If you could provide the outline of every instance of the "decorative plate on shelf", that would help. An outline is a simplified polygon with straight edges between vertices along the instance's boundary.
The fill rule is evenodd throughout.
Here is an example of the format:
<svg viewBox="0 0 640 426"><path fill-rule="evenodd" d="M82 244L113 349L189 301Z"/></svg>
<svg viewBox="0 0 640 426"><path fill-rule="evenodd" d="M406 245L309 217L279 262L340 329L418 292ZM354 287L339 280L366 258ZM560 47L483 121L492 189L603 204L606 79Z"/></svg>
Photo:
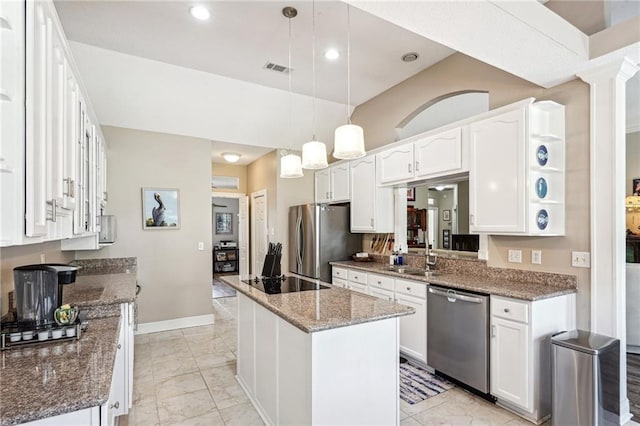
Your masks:
<svg viewBox="0 0 640 426"><path fill-rule="evenodd" d="M548 191L548 187L547 182L543 177L539 177L541 178L537 179L535 187L537 196L543 200L546 196Z"/></svg>
<svg viewBox="0 0 640 426"><path fill-rule="evenodd" d="M544 166L547 164L548 160L548 151L546 146L544 145L540 145L537 149L536 155L537 161L540 166Z"/></svg>
<svg viewBox="0 0 640 426"><path fill-rule="evenodd" d="M548 212L544 209L543 209L538 212L536 222L537 220L537 227L541 230L545 230L548 225L549 221L549 216Z"/></svg>

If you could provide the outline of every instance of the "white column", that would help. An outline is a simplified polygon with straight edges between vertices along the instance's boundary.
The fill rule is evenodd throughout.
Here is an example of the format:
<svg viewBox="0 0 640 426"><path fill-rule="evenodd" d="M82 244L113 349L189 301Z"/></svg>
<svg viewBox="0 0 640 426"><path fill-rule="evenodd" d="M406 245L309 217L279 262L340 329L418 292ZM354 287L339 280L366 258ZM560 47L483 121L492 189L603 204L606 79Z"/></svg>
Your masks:
<svg viewBox="0 0 640 426"><path fill-rule="evenodd" d="M626 81L634 75L639 69L634 63L625 58L577 75L590 85L590 142L591 250L591 332L617 337L621 343L620 376L620 421L622 425L631 419L627 396L626 373L625 245L625 215L624 211L625 185L625 113Z"/></svg>

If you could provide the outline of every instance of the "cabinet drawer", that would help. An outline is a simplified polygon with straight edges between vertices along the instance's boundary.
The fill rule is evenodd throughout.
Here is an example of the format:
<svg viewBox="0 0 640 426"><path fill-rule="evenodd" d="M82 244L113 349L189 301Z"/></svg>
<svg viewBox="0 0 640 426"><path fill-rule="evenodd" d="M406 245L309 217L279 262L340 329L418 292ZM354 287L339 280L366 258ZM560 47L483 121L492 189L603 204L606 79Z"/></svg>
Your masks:
<svg viewBox="0 0 640 426"><path fill-rule="evenodd" d="M362 271L354 270L348 270L348 281L367 285L367 273Z"/></svg>
<svg viewBox="0 0 640 426"><path fill-rule="evenodd" d="M335 277L333 277L332 282L333 285L336 286L343 288L347 288L347 281L343 279Z"/></svg>
<svg viewBox="0 0 640 426"><path fill-rule="evenodd" d="M345 280L347 279L347 269L337 267L333 267L332 270L332 276L335 277Z"/></svg>
<svg viewBox="0 0 640 426"><path fill-rule="evenodd" d="M377 288L387 290L393 292L394 290L394 279L390 277L381 275L373 274L369 273L367 277L367 281L368 285L372 288Z"/></svg>
<svg viewBox="0 0 640 426"><path fill-rule="evenodd" d="M491 314L494 316L524 323L528 323L528 303L511 299L508 299L495 296L490 298L491 306Z"/></svg>
<svg viewBox="0 0 640 426"><path fill-rule="evenodd" d="M396 292L414 296L419 298L426 299L426 289L427 285L421 282L396 279L395 282L395 290Z"/></svg>

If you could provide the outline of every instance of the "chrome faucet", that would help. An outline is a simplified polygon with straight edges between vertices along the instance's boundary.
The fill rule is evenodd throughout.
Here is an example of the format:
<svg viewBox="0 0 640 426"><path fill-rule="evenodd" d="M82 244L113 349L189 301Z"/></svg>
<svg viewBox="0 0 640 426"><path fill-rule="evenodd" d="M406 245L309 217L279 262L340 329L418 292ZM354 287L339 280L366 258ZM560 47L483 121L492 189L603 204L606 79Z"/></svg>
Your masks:
<svg viewBox="0 0 640 426"><path fill-rule="evenodd" d="M430 246L427 242L426 246L425 255L425 271L429 271L431 266L436 266L437 260L437 254L432 252L431 251Z"/></svg>

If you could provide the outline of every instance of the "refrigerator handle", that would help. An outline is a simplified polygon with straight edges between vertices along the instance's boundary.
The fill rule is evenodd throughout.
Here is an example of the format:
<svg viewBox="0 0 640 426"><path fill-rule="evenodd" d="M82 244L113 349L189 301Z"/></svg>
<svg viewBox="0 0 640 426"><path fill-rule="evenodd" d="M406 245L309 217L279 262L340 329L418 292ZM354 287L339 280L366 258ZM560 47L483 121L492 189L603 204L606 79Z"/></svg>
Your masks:
<svg viewBox="0 0 640 426"><path fill-rule="evenodd" d="M297 237L298 243L298 261L299 265L302 265L304 257L304 236L302 222L302 213L300 210L300 213L298 217L298 226L297 231L298 239Z"/></svg>

